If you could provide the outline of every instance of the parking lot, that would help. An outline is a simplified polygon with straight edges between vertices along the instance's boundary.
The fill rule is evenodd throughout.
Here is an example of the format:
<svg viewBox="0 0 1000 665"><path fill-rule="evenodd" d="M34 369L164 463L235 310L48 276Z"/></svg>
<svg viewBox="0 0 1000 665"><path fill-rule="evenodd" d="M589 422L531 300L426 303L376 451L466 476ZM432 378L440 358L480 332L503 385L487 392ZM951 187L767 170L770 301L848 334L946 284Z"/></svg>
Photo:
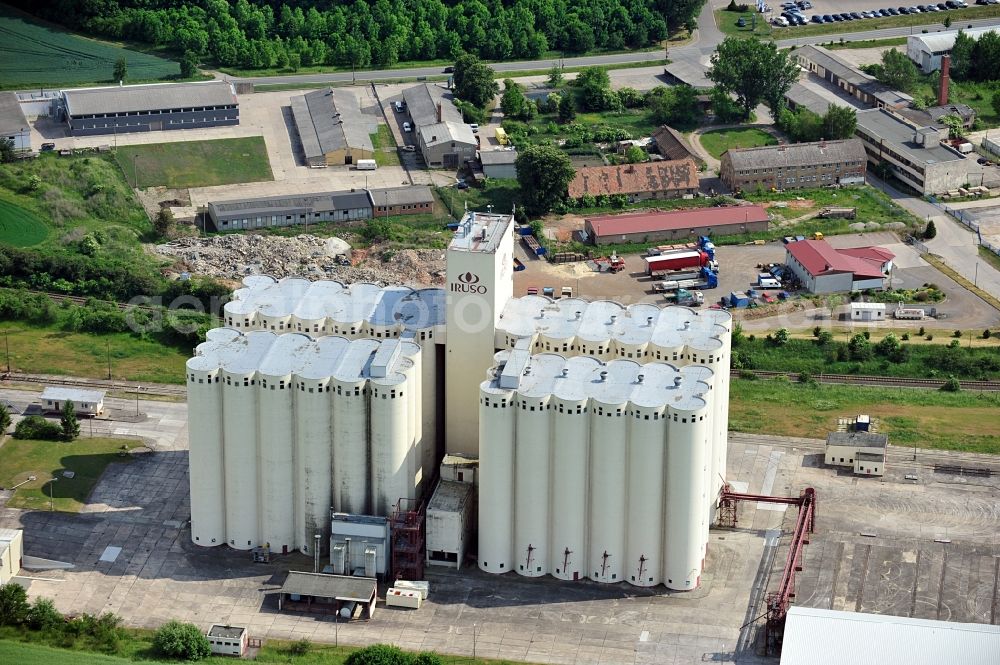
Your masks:
<svg viewBox="0 0 1000 665"><path fill-rule="evenodd" d="M84 514L70 514L0 508L0 526L25 528L25 553L74 563L75 569L35 573L28 595L51 597L62 612L118 612L128 625L154 627L170 619L191 621L206 629L212 622L247 626L254 637L363 645L388 641L410 649L535 662L614 665L713 662L762 663L755 644L762 609L751 602L772 583L784 559L777 530L791 521L795 511L769 510L752 503L741 507L738 530L713 529L701 589L689 593L584 582L569 584L548 579L528 580L510 574L496 578L467 565L462 570L430 569L430 600L418 611L379 607L372 621L334 624L328 617L280 612L265 591L278 587L287 569L310 570L312 560L300 555L279 556L271 564L251 564L247 553L194 547L188 530L186 405L142 401L143 423L100 422L101 433L145 436L155 451L128 465L112 464L98 483ZM887 477L862 479L819 465L821 441L731 434L727 478L739 488L755 493L794 495L805 486L815 487L819 498L818 529L807 548L796 601L804 605L989 623L990 602L997 594L994 563L1000 537L1000 505L989 479L962 479L931 473L929 458L979 466L983 460L961 454L921 452L917 461L893 447ZM35 394L4 389L0 396L19 405ZM108 546L123 548L112 561L100 560ZM125 409L134 403L111 398L108 407Z"/></svg>
<svg viewBox="0 0 1000 665"><path fill-rule="evenodd" d="M926 13L927 23L938 23L955 9L967 7L970 3L947 0L943 3L898 5L886 3L880 4L873 0L800 0L799 4L775 1L768 3L771 11L764 14L767 19L783 26L789 23L787 15L784 22L779 21L785 11L802 14L805 24L818 24L848 23L856 24L858 30L865 30L865 19L914 14L922 15ZM994 5L1000 0L993 0Z"/></svg>

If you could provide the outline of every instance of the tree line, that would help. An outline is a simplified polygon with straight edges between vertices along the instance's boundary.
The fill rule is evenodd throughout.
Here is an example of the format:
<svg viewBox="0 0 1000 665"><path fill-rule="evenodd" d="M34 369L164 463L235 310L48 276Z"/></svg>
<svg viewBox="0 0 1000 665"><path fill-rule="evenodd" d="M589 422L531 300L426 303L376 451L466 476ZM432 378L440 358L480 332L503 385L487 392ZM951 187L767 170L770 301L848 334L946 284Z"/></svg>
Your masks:
<svg viewBox="0 0 1000 665"><path fill-rule="evenodd" d="M473 0L458 2L439 0L334 0L319 8L304 0L282 4L260 0L203 0L182 4L169 0L57 0L48 4L15 0L25 10L94 35L170 48L178 53L226 66L252 69L320 65L388 67L404 61L452 59L465 52L496 60L539 57L549 51L580 53L601 49L634 49L654 45L666 39L669 29L693 28L703 0Z"/></svg>

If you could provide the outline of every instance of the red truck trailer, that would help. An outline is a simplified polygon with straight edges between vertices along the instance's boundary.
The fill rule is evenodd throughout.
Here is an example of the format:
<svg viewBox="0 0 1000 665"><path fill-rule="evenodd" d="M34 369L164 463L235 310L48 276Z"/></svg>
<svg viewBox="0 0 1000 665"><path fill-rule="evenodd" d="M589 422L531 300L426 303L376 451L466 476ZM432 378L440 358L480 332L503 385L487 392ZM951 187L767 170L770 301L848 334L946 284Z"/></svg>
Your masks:
<svg viewBox="0 0 1000 665"><path fill-rule="evenodd" d="M709 258L706 252L695 249L665 253L660 255L643 257L647 264L647 274L651 275L655 273L689 268L696 269L708 264Z"/></svg>

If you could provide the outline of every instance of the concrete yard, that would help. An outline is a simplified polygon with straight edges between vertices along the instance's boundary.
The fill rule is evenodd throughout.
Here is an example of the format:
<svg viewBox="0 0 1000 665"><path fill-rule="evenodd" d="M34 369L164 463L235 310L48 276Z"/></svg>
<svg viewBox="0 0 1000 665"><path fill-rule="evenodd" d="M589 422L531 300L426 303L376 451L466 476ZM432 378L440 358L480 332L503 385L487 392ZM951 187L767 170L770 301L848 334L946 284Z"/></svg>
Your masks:
<svg viewBox="0 0 1000 665"><path fill-rule="evenodd" d="M311 570L311 559L300 555L281 557L271 564L251 564L247 553L194 547L188 532L186 405L144 400L139 407L146 416L140 423L97 421L94 432L145 436L155 451L128 466L111 465L97 486L83 515L0 508L0 527L24 527L26 554L74 562L75 569L35 573L29 595L52 597L63 612L116 612L133 626L156 626L173 617L206 627L219 622L248 626L253 636L357 644L392 642L407 648L477 656L546 663L624 663L763 662L755 643L759 622L740 628L763 609L752 604L778 576L788 538L776 539L776 529L787 528L795 512L743 505L738 530L713 529L702 587L691 593L641 590L627 585L570 584L484 574L474 568L430 570L431 597L420 611L379 608L372 621L335 624L325 617L280 613L262 591L277 587L287 569ZM806 549L804 570L798 577L799 604L997 624L996 556L1000 556L1000 503L996 480L935 474L929 466L936 461L1000 469L1000 461L982 456L919 451L915 462L909 449L891 449L888 475L882 479L863 479L818 465L822 443L816 440L731 434L728 479L754 493L795 494L805 486L818 489L817 532ZM0 397L22 406L35 397L33 393L2 389ZM123 548L114 561L99 561L108 546ZM131 400L108 399L109 408L130 408Z"/></svg>

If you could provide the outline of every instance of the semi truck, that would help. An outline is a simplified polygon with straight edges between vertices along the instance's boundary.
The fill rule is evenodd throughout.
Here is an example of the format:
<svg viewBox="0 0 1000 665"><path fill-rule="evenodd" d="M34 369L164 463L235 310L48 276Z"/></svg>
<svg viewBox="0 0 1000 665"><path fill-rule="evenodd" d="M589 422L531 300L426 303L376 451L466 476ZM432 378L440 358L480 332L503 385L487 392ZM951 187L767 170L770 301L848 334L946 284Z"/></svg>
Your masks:
<svg viewBox="0 0 1000 665"><path fill-rule="evenodd" d="M673 280L669 281L665 281L654 284L654 290L658 292L663 293L666 300L674 304L696 306L703 304L704 300L703 294L699 291L689 291L686 287L689 282L693 282L698 280Z"/></svg>
<svg viewBox="0 0 1000 665"><path fill-rule="evenodd" d="M708 264L709 258L707 253L699 249L674 251L653 256L644 257L647 267L647 274L652 275L659 272L684 269L699 268Z"/></svg>
<svg viewBox="0 0 1000 665"><path fill-rule="evenodd" d="M654 277L660 280L659 284L676 282L678 287L687 288L714 288L718 286L718 278L716 273L706 266L704 266L696 269L667 271L658 271L653 274ZM665 290L665 287L659 287L654 283L654 290Z"/></svg>

